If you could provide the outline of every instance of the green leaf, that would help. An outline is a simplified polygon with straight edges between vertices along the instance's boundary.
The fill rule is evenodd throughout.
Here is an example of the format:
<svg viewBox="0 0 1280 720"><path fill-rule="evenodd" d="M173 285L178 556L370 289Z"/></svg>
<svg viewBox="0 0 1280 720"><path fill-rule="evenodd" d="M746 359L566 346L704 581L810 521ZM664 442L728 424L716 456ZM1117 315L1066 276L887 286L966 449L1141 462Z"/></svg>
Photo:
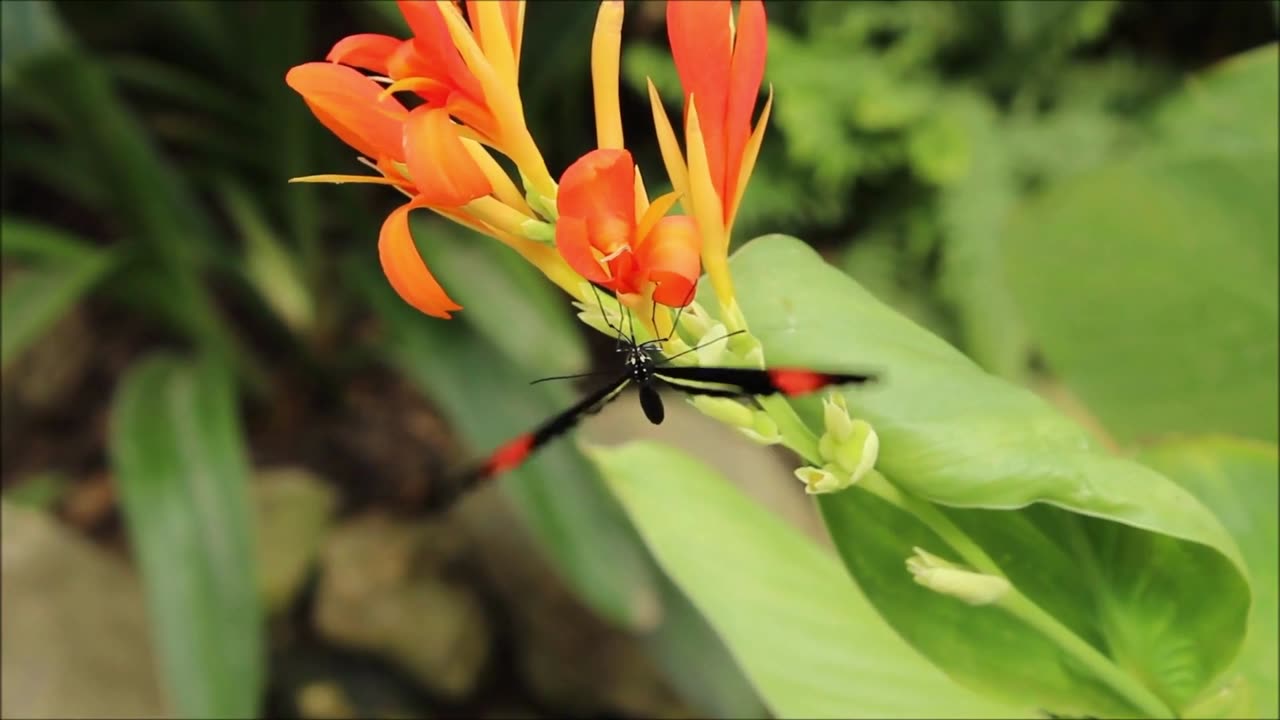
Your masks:
<svg viewBox="0 0 1280 720"><path fill-rule="evenodd" d="M652 629L661 619L661 601L652 566L638 538L586 459L571 442L562 441L546 448L520 468L504 475L500 481L561 573L580 597L603 617L630 629ZM446 419L468 440L478 457L572 404L572 395L566 387L549 384L529 386L530 373L503 356L497 348L468 329L461 313L455 320L443 321L422 315L399 299L373 267L363 264L352 266L354 279L388 327L383 352L408 379L428 394Z"/></svg>
<svg viewBox="0 0 1280 720"><path fill-rule="evenodd" d="M34 251L32 245L43 238L51 243L43 252L52 259L43 265L19 271L6 281L0 300L0 325L5 329L0 335L0 367L7 368L18 355L52 326L114 266L116 257L112 252L97 250L50 228L6 219L3 224L4 239L3 254L13 256L15 248L25 246Z"/></svg>
<svg viewBox="0 0 1280 720"><path fill-rule="evenodd" d="M259 708L265 673L262 616L255 584L247 484L249 473L237 413L233 384L222 366L207 361L192 363L157 354L132 367L121 381L113 401L109 446L112 465L131 542L142 571L155 641L173 707L183 717L253 717Z"/></svg>
<svg viewBox="0 0 1280 720"><path fill-rule="evenodd" d="M949 553L931 528L862 492L826 496L821 503L837 547L869 598L906 638L957 677L1024 702L1060 703L1096 714L1139 712L1131 703L1180 705L1190 699L1229 663L1239 648L1250 590L1235 545L1217 520L1195 498L1156 472L1093 449L1085 431L1063 418L1032 393L989 376L955 350L877 301L798 240L772 235L752 242L731 259L741 306L770 364L844 370L866 367L884 373L881 383L845 393L853 414L872 423L881 438L878 469L898 487L931 504L998 563L1022 591L1070 631L1099 650L1111 647L1128 699L1114 697L1117 674L1110 675L1110 691L1101 686L1097 670L1066 664L1059 643L990 609L972 610L913 585L902 566L915 544L943 557ZM794 403L813 428L821 425L818 398L802 398ZM1174 663L1171 654L1194 655L1194 667ZM974 648L1002 648L975 656ZM1146 553L1162 562L1147 564Z"/></svg>
<svg viewBox="0 0 1280 720"><path fill-rule="evenodd" d="M1280 107L1276 104L1280 91L1280 61L1276 60L1280 45L1272 43L1224 60L1202 74L1189 79L1182 92L1172 97L1155 114L1155 128L1164 137L1190 147L1226 152L1241 151L1246 152L1260 148L1275 148L1277 144L1276 128L1280 121Z"/></svg>
<svg viewBox="0 0 1280 720"><path fill-rule="evenodd" d="M1176 438L1144 449L1138 455L1139 460L1170 477L1211 508L1238 542L1252 578L1255 594L1250 616L1250 627L1237 669L1246 679L1252 708L1245 704L1229 716L1266 718L1280 716L1280 678L1277 673L1280 662L1277 652L1277 616L1280 612L1277 596L1280 537L1280 475L1276 446L1227 437Z"/></svg>
<svg viewBox="0 0 1280 720"><path fill-rule="evenodd" d="M664 670L673 687L696 709L709 718L761 718L769 715L765 705L724 643L706 619L682 592L667 577L659 577L663 593L663 622L657 629L643 638L645 646Z"/></svg>
<svg viewBox="0 0 1280 720"><path fill-rule="evenodd" d="M69 38L51 3L28 0L24 1L0 3L0 77L6 85L25 63L47 54L64 51L69 45Z"/></svg>
<svg viewBox="0 0 1280 720"><path fill-rule="evenodd" d="M1277 196L1280 192L1276 138L1277 60L1275 45L1235 60L1189 87L1185 95L1174 99L1156 118L1166 140L1136 155L1058 183L1015 215L1004 247L1007 278L1047 362L1121 444L1168 432L1227 432L1275 442L1280 427L1276 403L1258 401L1280 392L1276 326L1280 318Z"/></svg>
<svg viewBox="0 0 1280 720"><path fill-rule="evenodd" d="M721 636L773 713L780 717L992 717L1030 714L980 697L957 685L907 644L885 624L832 555L747 498L704 465L675 450L653 443L633 443L617 448L595 448L590 453L658 561Z"/></svg>

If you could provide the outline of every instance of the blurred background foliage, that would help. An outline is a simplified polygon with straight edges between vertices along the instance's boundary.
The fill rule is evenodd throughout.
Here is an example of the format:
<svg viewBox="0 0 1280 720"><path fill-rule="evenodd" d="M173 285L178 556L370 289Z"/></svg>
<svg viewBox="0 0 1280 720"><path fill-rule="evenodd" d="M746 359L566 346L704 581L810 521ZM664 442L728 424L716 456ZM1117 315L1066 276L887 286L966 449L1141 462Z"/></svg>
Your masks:
<svg viewBox="0 0 1280 720"><path fill-rule="evenodd" d="M581 371L611 358L610 340L583 331L563 297L502 248L429 217L414 218L421 251L464 311L447 323L420 316L391 294L373 259L378 226L397 198L375 187L286 185L294 175L357 171L351 151L326 132L282 79L289 66L321 58L334 41L352 32L406 33L393 2L0 2L2 339L5 530L5 715L177 711L189 716L447 712L595 716L760 715L762 705L706 622L660 571L580 450L568 442L442 519L407 512L442 472L570 402L572 388L526 385L531 378ZM772 2L767 77L777 94L771 128L737 225L738 242L769 231L800 236L865 286L996 374L1037 388L1114 448L1129 450L1161 439L1155 462L1188 464L1213 442L1168 447L1171 434L1233 434L1273 465L1277 426L1277 3L1034 2ZM556 173L592 145L588 51L594 2L530 5L521 80L530 127ZM680 101L658 2L628 6L623 68L627 138L651 185L663 184L643 84L651 76L671 110ZM36 622L18 608L63 607L41 592L103 601L66 607L78 623ZM138 650L137 671L114 676L94 661L123 642ZM48 667L61 679L23 696L19 683ZM737 452L741 439L706 441L706 452ZM15 543L34 548L26 565L9 560ZM1273 546L1271 529L1241 547Z"/></svg>

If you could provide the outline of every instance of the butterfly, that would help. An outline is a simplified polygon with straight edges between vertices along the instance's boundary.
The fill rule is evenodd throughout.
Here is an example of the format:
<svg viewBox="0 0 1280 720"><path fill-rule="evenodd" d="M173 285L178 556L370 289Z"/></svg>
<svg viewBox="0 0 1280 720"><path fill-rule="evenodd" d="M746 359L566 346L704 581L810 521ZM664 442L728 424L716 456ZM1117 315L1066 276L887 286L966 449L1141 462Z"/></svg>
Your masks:
<svg viewBox="0 0 1280 720"><path fill-rule="evenodd" d="M513 438L492 451L485 460L468 469L440 492L433 493L432 506L446 505L461 493L522 464L540 448L570 430L586 417L599 412L632 384L637 388L641 409L652 424L662 424L666 412L659 389L668 388L693 396L739 398L777 394L795 396L807 394L833 385L870 383L876 379L872 373L823 372L804 368L782 367L764 369L671 365L677 358L716 342L724 341L745 331L732 332L669 357L662 355L661 346L672 337L636 342L633 329L630 336L610 322L601 302L601 313L609 327L617 334L618 350L624 354L624 369L611 381L537 427ZM585 375L570 375L545 378L533 382L577 378ZM672 333L679 317L678 310Z"/></svg>

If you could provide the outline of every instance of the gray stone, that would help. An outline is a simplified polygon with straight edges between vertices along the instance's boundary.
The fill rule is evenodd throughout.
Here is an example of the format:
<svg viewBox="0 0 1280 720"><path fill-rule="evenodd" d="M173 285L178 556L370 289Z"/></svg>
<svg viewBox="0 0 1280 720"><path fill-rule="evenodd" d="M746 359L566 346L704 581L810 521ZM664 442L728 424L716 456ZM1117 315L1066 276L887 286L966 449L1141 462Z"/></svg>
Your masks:
<svg viewBox="0 0 1280 720"><path fill-rule="evenodd" d="M441 572L464 548L456 530L444 522L407 524L370 514L343 525L332 533L323 552L322 571L315 610L315 624L322 635L336 644L377 654L398 664L432 692L448 700L464 697L474 690L490 653L491 630L484 609L472 589L460 582L443 577Z"/></svg>
<svg viewBox="0 0 1280 720"><path fill-rule="evenodd" d="M0 544L0 679L0 714L5 717L58 718L162 717L169 714L163 701L149 636L141 585L126 563L74 534L41 513L0 501L2 540Z"/></svg>
<svg viewBox="0 0 1280 720"><path fill-rule="evenodd" d="M284 611L292 604L316 561L325 536L331 526L336 503L335 490L322 479L305 469L288 467L257 470L251 490L255 516L256 545L260 592L267 610L273 614Z"/></svg>

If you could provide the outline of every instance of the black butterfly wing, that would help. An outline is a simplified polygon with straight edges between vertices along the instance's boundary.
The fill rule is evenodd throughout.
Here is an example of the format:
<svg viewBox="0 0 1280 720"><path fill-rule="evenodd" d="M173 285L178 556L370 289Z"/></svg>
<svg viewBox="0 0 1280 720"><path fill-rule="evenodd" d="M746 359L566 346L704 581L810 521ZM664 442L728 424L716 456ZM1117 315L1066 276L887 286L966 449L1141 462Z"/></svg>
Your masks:
<svg viewBox="0 0 1280 720"><path fill-rule="evenodd" d="M724 397L779 394L791 396L807 394L832 385L851 384L861 384L873 381L876 376L866 373L825 373L807 369L790 368L749 369L745 368L662 366L654 371L656 377L688 394Z"/></svg>
<svg viewBox="0 0 1280 720"><path fill-rule="evenodd" d="M585 417L598 412L618 395L631 381L630 375L625 375L587 396L571 407L550 419L533 430L514 437L494 450L487 459L455 477L437 492L433 492L428 505L437 508L447 506L459 495L489 479L519 466L542 446L571 429Z"/></svg>

